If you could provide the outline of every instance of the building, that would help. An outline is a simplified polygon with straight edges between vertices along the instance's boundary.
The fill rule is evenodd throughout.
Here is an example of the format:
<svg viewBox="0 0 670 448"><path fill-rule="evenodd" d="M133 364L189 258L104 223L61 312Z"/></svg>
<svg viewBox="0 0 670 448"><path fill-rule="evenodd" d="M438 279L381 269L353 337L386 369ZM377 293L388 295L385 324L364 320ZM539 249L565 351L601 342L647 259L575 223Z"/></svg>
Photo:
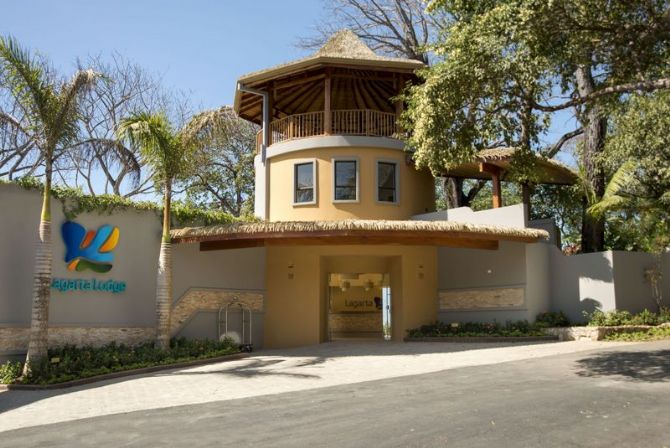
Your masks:
<svg viewBox="0 0 670 448"><path fill-rule="evenodd" d="M338 32L313 56L240 77L233 106L240 116L263 126L257 141L255 210L259 221L173 230L173 284L172 335L194 338L217 338L225 331L227 306L229 331L244 332L256 347L286 347L319 343L342 338L384 338L401 342L409 329L438 320L449 321L533 320L542 311L562 310L578 321L583 310L625 308L635 311L653 307L649 286L644 283L643 268L652 262L647 254L604 253L565 257L557 247L559 237L552 222L528 222L528 189L524 186L524 203L503 208L499 188L514 152L504 148L483 152L470 164L464 164L444 174L493 180L493 209L477 212L464 208L435 212L434 176L416 169L398 136L404 131L396 125L403 106L396 97L422 63L378 56L350 32ZM155 213L127 210L109 215L84 212L75 219L86 229L117 227L118 244L109 272L85 272L68 268L66 246L55 237L50 333L52 343L102 343L112 340L131 343L154 337L155 276L161 224ZM34 221L39 214L39 193L2 185L0 199L3 209L14 211L0 219L0 294L0 355L25 350L30 314L31 283L34 231L21 223ZM538 159L538 176L542 182L564 184L574 182L574 174L559 163ZM68 221L66 203L52 205L54 229ZM240 306L251 313L242 315Z"/></svg>

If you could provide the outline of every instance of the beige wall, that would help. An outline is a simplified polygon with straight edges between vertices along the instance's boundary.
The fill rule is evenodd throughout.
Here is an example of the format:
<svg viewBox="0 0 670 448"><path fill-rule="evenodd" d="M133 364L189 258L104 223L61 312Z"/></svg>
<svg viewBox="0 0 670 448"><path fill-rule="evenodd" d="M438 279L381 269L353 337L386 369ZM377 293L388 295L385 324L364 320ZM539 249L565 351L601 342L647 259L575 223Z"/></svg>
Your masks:
<svg viewBox="0 0 670 448"><path fill-rule="evenodd" d="M359 148L319 148L321 149L297 151L276 156L268 160L269 166L269 221L294 220L330 220L362 218L367 219L409 219L412 215L434 211L434 181L430 173L416 170L405 162L407 154L395 149ZM332 203L333 193L332 157L357 157L359 161L359 201L355 203ZM317 200L315 205L293 205L293 173L295 161L306 161L310 159L317 159ZM376 160L397 160L400 177L399 182L399 204L384 204L376 201Z"/></svg>
<svg viewBox="0 0 670 448"><path fill-rule="evenodd" d="M287 347L314 344L327 340L327 305L328 273L333 272L389 272L391 281L393 340L402 340L407 329L435 321L437 317L437 251L435 247L421 246L290 246L286 247L268 247L266 252L267 268L266 272L265 347Z"/></svg>

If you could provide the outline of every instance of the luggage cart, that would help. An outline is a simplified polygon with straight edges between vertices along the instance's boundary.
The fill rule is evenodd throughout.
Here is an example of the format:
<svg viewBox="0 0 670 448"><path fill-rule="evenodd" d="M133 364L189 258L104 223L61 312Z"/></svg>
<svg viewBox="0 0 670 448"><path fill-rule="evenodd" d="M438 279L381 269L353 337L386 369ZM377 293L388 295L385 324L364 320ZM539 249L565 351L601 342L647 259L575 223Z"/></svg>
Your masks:
<svg viewBox="0 0 670 448"><path fill-rule="evenodd" d="M241 319L241 334L238 341L241 352L252 352L253 348L252 339L252 312L250 307L246 304L236 299L235 299L224 306L220 307L218 314L218 329L219 339L230 337L235 340L234 333L229 333L229 316L228 318L229 311L235 308L239 308Z"/></svg>

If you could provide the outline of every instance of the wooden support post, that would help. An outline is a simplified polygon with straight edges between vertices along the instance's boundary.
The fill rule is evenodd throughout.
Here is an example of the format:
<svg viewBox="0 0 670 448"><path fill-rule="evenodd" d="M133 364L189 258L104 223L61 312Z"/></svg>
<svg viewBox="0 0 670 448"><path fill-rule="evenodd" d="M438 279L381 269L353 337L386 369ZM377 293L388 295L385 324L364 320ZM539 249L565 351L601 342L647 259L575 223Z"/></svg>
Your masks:
<svg viewBox="0 0 670 448"><path fill-rule="evenodd" d="M494 165L487 163L480 163L479 168L479 172L485 172L490 174L492 179L492 204L493 208L499 208L503 206L502 196L501 189L501 176L502 170L498 167Z"/></svg>
<svg viewBox="0 0 670 448"><path fill-rule="evenodd" d="M399 124L401 116L404 110L404 106L403 101L399 100L395 100L395 132L401 135L402 130ZM405 86L404 77L401 75L394 75L394 84L395 90L397 95L401 94Z"/></svg>
<svg viewBox="0 0 670 448"><path fill-rule="evenodd" d="M331 99L331 73L328 69L324 81L324 135L331 135L332 131L332 122Z"/></svg>
<svg viewBox="0 0 670 448"><path fill-rule="evenodd" d="M273 82L270 88L271 88L270 92L268 96L269 121L268 126L268 146L273 145L273 129L272 122L274 119L274 114L275 92L276 92L275 87L275 83Z"/></svg>

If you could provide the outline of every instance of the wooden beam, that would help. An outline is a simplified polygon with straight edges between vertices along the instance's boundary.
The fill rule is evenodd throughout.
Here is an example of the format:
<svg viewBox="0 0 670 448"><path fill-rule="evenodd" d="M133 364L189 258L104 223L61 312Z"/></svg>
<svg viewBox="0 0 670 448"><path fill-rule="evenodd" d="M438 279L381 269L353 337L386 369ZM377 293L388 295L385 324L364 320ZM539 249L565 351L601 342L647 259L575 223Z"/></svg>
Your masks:
<svg viewBox="0 0 670 448"><path fill-rule="evenodd" d="M500 168L494 165L488 163L482 162L479 165L479 171L489 173L492 179L492 204L493 208L498 208L502 207L501 182L500 180L502 171Z"/></svg>
<svg viewBox="0 0 670 448"><path fill-rule="evenodd" d="M288 81L276 81L276 89L280 90L315 81L320 80L325 78L327 76L324 74L319 74L317 75L309 76L300 78L296 78Z"/></svg>
<svg viewBox="0 0 670 448"><path fill-rule="evenodd" d="M486 250L498 250L499 244L497 240L470 239L445 237L425 237L420 235L411 237L396 238L385 236L347 236L327 237L323 236L313 237L307 236L291 238L271 238L267 239L254 237L242 240L227 240L200 242L200 251L208 251L258 247L267 246L321 246L344 245L400 245L423 246L437 246L457 248L466 248Z"/></svg>
<svg viewBox="0 0 670 448"><path fill-rule="evenodd" d="M331 95L332 91L331 80L331 74L330 69L327 69L326 74L324 81L324 135L331 135L332 131L332 116Z"/></svg>

